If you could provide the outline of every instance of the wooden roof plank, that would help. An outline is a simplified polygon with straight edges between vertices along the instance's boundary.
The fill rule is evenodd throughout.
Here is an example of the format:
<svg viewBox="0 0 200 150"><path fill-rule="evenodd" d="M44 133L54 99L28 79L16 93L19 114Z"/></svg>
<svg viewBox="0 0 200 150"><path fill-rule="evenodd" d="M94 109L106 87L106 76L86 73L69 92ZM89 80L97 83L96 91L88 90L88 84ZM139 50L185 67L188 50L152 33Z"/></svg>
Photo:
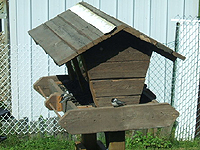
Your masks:
<svg viewBox="0 0 200 150"><path fill-rule="evenodd" d="M46 25L43 24L34 29L29 31L29 33L33 38L37 45L38 43L45 51L48 54L52 57L56 64L61 65L67 61L72 59L77 55L76 51L72 50L63 40L56 36L55 35Z"/></svg>
<svg viewBox="0 0 200 150"><path fill-rule="evenodd" d="M78 51L81 48L90 43L92 43L93 42L86 37L82 35L74 28L69 24L59 17L55 17L55 18L45 23L52 31L53 32L64 41L74 50Z"/></svg>
<svg viewBox="0 0 200 150"><path fill-rule="evenodd" d="M74 13L69 10L67 10L67 11L59 15L58 16L65 20L69 25L69 23L77 30L79 30L80 35L81 33L85 36L92 41L94 41L104 35L103 34L103 33L93 26L89 24L84 20Z"/></svg>
<svg viewBox="0 0 200 150"><path fill-rule="evenodd" d="M78 55L86 51L93 46L103 41L116 34L120 31L123 30L140 39L141 40L151 44L151 49L154 51L171 60L175 62L176 58L185 59L185 57L175 52L169 48L153 39L133 28L115 18L110 16L96 8L84 2L80 2L79 5L81 5L87 9L93 12L104 19L116 26L116 30L115 28L111 33L104 34L98 29L89 23L84 20L76 14L69 10L68 10L42 25L28 32L33 38L54 60L56 64L61 65L72 59ZM49 29L46 27L48 25Z"/></svg>

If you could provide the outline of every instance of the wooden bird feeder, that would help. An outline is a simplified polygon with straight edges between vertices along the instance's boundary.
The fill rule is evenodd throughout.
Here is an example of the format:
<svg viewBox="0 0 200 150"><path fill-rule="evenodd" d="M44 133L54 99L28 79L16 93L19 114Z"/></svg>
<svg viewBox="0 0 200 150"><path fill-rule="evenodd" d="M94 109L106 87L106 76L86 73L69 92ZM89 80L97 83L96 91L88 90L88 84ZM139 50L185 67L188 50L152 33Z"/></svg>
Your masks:
<svg viewBox="0 0 200 150"><path fill-rule="evenodd" d="M173 61L179 58L184 61L185 57L175 52L164 45L149 37L128 25L112 17L84 2L81 2L73 7L41 25L29 31L29 33L36 43L40 45L45 51L55 62L59 66L65 64L68 69L68 75L62 75L43 77L38 80L33 86L42 96L46 98L45 105L50 110L54 110L59 117L59 124L71 134L82 134L82 139L81 143L77 143L77 149L83 146L87 149L96 149L96 147L103 149L100 141L96 141L96 132L107 132L107 146L111 149L125 149L125 130L154 128L170 126L178 116L179 113L167 103L151 103L141 104L141 99L144 89L144 85L146 73L149 66L150 58L153 51ZM75 100L70 100L60 103L62 95L66 90L74 95ZM113 107L111 104L111 98L117 98L122 101L126 102L126 105L121 107ZM61 117L57 111L63 111L66 113Z"/></svg>

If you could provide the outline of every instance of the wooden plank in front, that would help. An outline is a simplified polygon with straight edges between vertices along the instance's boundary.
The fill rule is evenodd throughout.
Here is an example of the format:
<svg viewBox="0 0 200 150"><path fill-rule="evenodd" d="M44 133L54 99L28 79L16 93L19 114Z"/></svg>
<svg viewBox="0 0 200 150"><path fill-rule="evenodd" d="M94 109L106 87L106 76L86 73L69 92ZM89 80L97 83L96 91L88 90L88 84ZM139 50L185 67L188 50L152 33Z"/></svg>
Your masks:
<svg viewBox="0 0 200 150"><path fill-rule="evenodd" d="M95 100L97 107L103 107L112 106L111 104L111 100L112 98L116 98L120 100L121 101L125 102L127 104L125 105L139 104L140 99L140 95L134 95L132 96L117 96L103 97L99 97L95 98Z"/></svg>
<svg viewBox="0 0 200 150"><path fill-rule="evenodd" d="M68 46L69 46L78 53L78 50L86 45L88 45L90 42L93 45L92 41L86 37L82 34L78 32L78 30L69 24L61 18L59 17L55 17L55 18L45 23L52 31L53 32L60 38L65 42L66 42Z"/></svg>
<svg viewBox="0 0 200 150"><path fill-rule="evenodd" d="M97 79L101 79L126 78L134 78L139 77L144 78L146 75L147 70L149 66L149 61L129 61L127 62L108 62L102 63L97 66L92 68L89 70L88 71L88 75L90 80Z"/></svg>
<svg viewBox="0 0 200 150"><path fill-rule="evenodd" d="M131 79L122 79L98 80L94 80L90 81L90 86L91 90L95 97L109 96L130 95L137 95L141 94L143 89L144 83L144 78L133 78Z"/></svg>
<svg viewBox="0 0 200 150"><path fill-rule="evenodd" d="M68 43L66 43L56 35L44 24L42 24L36 28L29 31L29 33L36 43L37 44L38 44L44 49L47 54L51 56L51 57L55 62L57 65L61 65L65 63L73 58L78 55L76 52L77 51L71 50L73 49L66 44Z"/></svg>
<svg viewBox="0 0 200 150"><path fill-rule="evenodd" d="M82 109L76 109L67 111L59 120L59 124L71 134L85 134L101 132L112 131L122 131L138 129L144 129L162 127L169 127L175 121L179 114L172 106L166 103L152 103L150 104L144 104L128 105L120 107L102 107Z"/></svg>

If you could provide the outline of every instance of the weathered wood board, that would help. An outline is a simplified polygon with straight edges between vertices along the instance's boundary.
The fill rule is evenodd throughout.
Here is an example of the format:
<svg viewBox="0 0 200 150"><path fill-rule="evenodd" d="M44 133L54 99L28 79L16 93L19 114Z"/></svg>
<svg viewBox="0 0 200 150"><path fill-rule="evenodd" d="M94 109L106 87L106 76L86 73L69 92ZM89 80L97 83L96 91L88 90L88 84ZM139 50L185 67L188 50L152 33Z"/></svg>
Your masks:
<svg viewBox="0 0 200 150"><path fill-rule="evenodd" d="M75 29L79 31L79 33L83 35L92 41L93 41L94 44L98 44L95 42L98 38L99 40L102 35L103 37L103 33L98 30L96 30L96 28L90 24L89 24L84 20L82 19L77 15L69 10L66 10L68 11L61 13L63 14L57 15L60 17L64 20L69 24L75 28Z"/></svg>
<svg viewBox="0 0 200 150"><path fill-rule="evenodd" d="M87 69L89 70L95 66L96 66L101 63L110 62L119 62L138 61L150 61L150 58L151 52L147 52L149 51L147 47L145 50L146 52L150 54L146 54L137 49L133 47L130 47L130 44L125 41L122 41L120 42L121 37L124 36L123 33L118 34L120 35L115 35L120 37L116 38L118 37L112 37L109 39L105 41L104 41L100 44L93 47L84 53L83 52L83 57L84 57Z"/></svg>
<svg viewBox="0 0 200 150"><path fill-rule="evenodd" d="M144 83L145 78L133 78L131 79L119 79L101 80L94 80L90 81L90 85L91 89L92 92L95 97L110 96L119 96L132 95L136 95L141 94L143 89Z"/></svg>
<svg viewBox="0 0 200 150"><path fill-rule="evenodd" d="M67 43L60 38L53 32L44 24L43 24L28 32L32 36L36 43L39 43L41 47L45 50L46 53L50 55L53 60L54 58L55 63L59 65L63 64L64 63L68 60L70 60L74 58L77 54L77 52L67 45Z"/></svg>
<svg viewBox="0 0 200 150"><path fill-rule="evenodd" d="M63 107L61 103L60 102L61 100L60 93L54 93L52 94L47 98L45 102L45 106L50 110L53 110L51 106L48 104L51 104L54 108L54 109L58 111L62 111L63 109Z"/></svg>
<svg viewBox="0 0 200 150"><path fill-rule="evenodd" d="M48 79L47 82L49 89L51 93L56 93L54 92L60 93L60 96L63 92L56 82L52 79Z"/></svg>
<svg viewBox="0 0 200 150"><path fill-rule="evenodd" d="M88 71L88 75L91 80L96 79L103 79L120 78L145 77L146 75L147 70L149 65L149 61L126 61L124 62L109 62L103 63L93 68Z"/></svg>
<svg viewBox="0 0 200 150"><path fill-rule="evenodd" d="M57 36L67 43L72 49L76 51L77 50L81 48L90 43L91 43L93 47L92 41L83 35L81 34L67 22L60 17L58 16L56 17L50 21L46 22L45 25L47 25L49 29L51 29L55 34ZM75 42L78 41L80 42Z"/></svg>
<svg viewBox="0 0 200 150"><path fill-rule="evenodd" d="M70 110L65 113L59 121L59 124L71 134L85 134L101 132L112 131L121 131L137 129L142 129L162 127L167 127L171 125L175 121L179 114L172 106L167 103L152 103L148 104L139 104L120 107L114 108L116 107L102 107L92 108L80 109Z"/></svg>
<svg viewBox="0 0 200 150"><path fill-rule="evenodd" d="M62 83L61 82L57 77L58 76L45 76L47 77L42 77L37 80L34 84L33 86L35 90L43 96L45 95L45 97L49 97L52 93L49 88L49 86L48 82L49 84L48 80L51 79L55 82L58 83L58 82ZM43 95L41 92L42 89Z"/></svg>

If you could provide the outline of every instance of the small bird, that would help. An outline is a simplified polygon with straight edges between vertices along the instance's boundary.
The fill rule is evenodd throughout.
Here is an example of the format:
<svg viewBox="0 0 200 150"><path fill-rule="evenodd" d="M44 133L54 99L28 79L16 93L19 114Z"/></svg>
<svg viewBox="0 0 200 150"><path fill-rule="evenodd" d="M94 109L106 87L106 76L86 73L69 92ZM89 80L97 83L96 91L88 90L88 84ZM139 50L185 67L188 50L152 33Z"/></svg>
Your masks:
<svg viewBox="0 0 200 150"><path fill-rule="evenodd" d="M125 104L126 103L119 100L116 98L112 98L111 102L114 107L124 106Z"/></svg>
<svg viewBox="0 0 200 150"><path fill-rule="evenodd" d="M75 99L71 93L66 92L62 94L61 95L61 99L60 103L66 102L67 101L71 101Z"/></svg>

